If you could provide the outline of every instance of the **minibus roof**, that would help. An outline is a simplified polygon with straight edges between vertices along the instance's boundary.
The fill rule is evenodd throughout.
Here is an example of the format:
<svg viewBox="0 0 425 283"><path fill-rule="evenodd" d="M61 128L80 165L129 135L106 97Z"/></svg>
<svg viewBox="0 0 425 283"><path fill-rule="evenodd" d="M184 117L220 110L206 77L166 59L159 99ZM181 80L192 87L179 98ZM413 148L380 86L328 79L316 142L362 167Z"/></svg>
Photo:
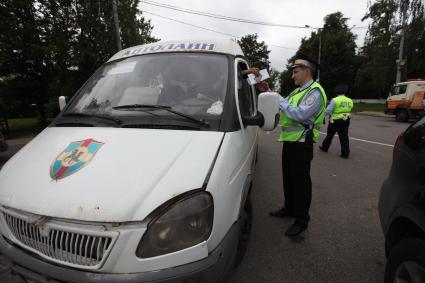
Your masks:
<svg viewBox="0 0 425 283"><path fill-rule="evenodd" d="M138 55L168 52L200 52L219 53L228 54L236 56L243 56L242 49L236 41L232 39L181 39L183 40L161 41L153 43L136 46L124 49L118 52L109 59L108 62L124 58Z"/></svg>

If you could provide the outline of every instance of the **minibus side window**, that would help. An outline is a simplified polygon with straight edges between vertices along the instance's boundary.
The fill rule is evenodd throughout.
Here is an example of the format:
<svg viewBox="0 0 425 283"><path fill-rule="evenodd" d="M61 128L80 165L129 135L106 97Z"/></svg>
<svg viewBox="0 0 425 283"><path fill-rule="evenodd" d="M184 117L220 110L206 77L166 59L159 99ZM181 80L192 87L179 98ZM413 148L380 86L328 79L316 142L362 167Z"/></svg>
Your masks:
<svg viewBox="0 0 425 283"><path fill-rule="evenodd" d="M238 70L237 74L238 78L238 93L239 105L241 113L241 115L245 117L248 116L254 116L254 110L255 112L253 95L251 86L248 83L244 75L242 75L241 71L247 69L247 65L243 63L239 63L238 66Z"/></svg>

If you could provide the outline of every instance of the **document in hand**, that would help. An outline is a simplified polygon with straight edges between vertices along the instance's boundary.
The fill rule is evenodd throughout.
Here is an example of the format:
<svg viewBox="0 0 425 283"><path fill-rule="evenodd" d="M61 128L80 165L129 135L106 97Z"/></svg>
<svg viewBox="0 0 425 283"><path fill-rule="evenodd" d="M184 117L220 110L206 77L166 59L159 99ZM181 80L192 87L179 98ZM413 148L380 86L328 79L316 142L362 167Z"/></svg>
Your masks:
<svg viewBox="0 0 425 283"><path fill-rule="evenodd" d="M260 70L260 76L257 77L253 74L248 74L248 76L247 80L250 85L254 85L264 80L269 78L270 77L268 71L267 73L267 69L264 69Z"/></svg>

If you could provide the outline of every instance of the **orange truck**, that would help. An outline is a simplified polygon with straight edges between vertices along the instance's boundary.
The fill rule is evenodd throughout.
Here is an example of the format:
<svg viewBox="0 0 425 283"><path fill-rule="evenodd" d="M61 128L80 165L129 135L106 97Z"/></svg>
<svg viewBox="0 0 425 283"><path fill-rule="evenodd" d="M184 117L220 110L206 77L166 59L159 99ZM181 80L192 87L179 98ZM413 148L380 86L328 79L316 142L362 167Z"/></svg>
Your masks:
<svg viewBox="0 0 425 283"><path fill-rule="evenodd" d="M424 107L425 103L425 79L409 79L409 80L395 84L392 88L386 102L386 114L391 114L395 115L398 122L405 122L412 118L416 118L420 117L425 116L425 111Z"/></svg>

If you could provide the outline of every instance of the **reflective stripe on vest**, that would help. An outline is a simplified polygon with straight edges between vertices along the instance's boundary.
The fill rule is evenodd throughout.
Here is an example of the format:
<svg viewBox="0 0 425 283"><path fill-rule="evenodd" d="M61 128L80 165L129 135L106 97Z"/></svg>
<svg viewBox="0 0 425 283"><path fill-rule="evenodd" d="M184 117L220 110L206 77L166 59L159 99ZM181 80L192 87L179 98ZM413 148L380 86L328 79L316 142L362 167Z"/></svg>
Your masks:
<svg viewBox="0 0 425 283"><path fill-rule="evenodd" d="M319 135L319 129L323 122L326 102L327 100L325 92L318 82L313 82L309 87L301 91L297 88L290 94L289 103L294 106L299 106L313 89L318 89L321 95L322 103L320 111L316 115L313 126L309 126L313 128L313 141L317 142ZM283 112L281 112L281 132L278 141L282 142L285 141L298 141L302 137L305 130L306 130L303 124L296 122L291 119Z"/></svg>
<svg viewBox="0 0 425 283"><path fill-rule="evenodd" d="M353 104L352 100L344 95L341 95L334 98L335 106L333 111L331 117L332 120L336 120L345 118L349 118L351 115L351 110L353 106Z"/></svg>

